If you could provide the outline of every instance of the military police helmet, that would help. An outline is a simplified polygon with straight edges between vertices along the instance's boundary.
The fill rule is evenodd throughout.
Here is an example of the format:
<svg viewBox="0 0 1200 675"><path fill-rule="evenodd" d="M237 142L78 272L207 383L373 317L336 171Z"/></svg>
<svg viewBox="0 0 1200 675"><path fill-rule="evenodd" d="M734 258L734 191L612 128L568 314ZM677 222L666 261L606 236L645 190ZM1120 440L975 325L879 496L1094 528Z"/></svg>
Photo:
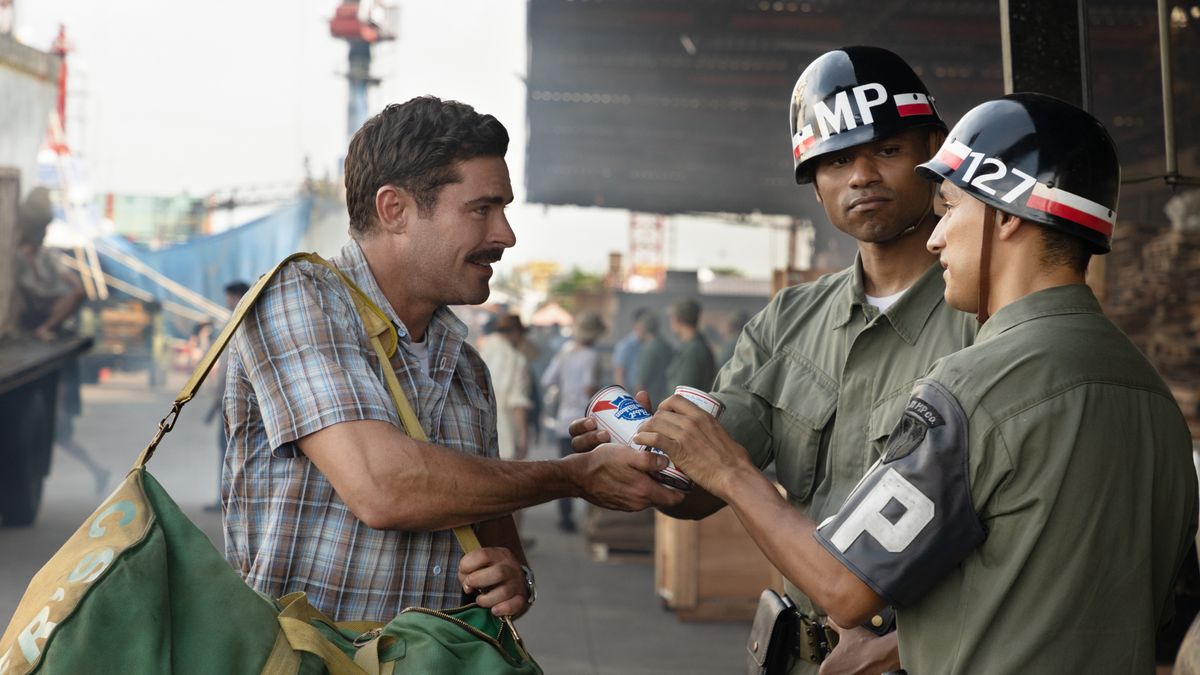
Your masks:
<svg viewBox="0 0 1200 675"><path fill-rule="evenodd" d="M807 183L813 180L812 162L818 157L854 146L886 138L910 128L929 126L945 131L947 127L934 108L934 98L909 65L895 53L878 47L850 46L825 53L810 64L799 77L792 93L789 117L796 179L797 183Z"/></svg>
<svg viewBox="0 0 1200 675"><path fill-rule="evenodd" d="M939 152L929 161L917 167L917 172L932 180L948 180L982 202L1002 211L1088 241L1094 253L1110 252L1119 194L1120 172L1115 145L1102 124L1086 112L1057 98L1037 93L1017 93L984 103L969 111L951 131Z"/></svg>

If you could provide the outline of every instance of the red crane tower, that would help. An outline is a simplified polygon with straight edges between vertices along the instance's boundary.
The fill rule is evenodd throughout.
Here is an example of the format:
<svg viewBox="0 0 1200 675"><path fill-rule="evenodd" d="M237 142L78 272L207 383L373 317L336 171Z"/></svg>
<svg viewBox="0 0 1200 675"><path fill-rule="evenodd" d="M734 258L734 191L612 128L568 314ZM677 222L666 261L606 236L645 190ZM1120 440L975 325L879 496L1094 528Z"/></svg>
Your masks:
<svg viewBox="0 0 1200 675"><path fill-rule="evenodd" d="M377 0L361 3L357 0L343 0L330 21L330 32L333 37L347 41L349 45L348 70L346 74L349 86L347 129L348 136L352 136L367 119L369 87L379 84L380 80L371 76L372 45L382 41L395 39L386 18L392 10Z"/></svg>

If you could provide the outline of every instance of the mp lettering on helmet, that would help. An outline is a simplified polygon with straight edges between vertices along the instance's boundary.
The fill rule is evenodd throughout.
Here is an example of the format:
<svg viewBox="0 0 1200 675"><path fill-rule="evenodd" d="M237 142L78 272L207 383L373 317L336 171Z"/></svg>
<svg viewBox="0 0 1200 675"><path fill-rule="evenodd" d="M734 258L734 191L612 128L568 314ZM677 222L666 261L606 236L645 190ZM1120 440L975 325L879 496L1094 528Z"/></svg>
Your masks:
<svg viewBox="0 0 1200 675"><path fill-rule="evenodd" d="M825 100L814 103L814 112L817 123L823 138L828 138L830 135L857 128L860 120L863 125L875 123L871 108L882 104L888 100L888 95L884 86L877 83L868 83L854 87L848 91L840 91L833 98L833 107L831 111ZM851 104L851 94L854 99L854 105ZM857 119L854 113L856 108L858 112Z"/></svg>
<svg viewBox="0 0 1200 675"><path fill-rule="evenodd" d="M935 514L935 504L915 486L894 469L889 469L830 538L830 542L844 553L864 533L870 534L887 552L896 553L903 552L933 519ZM898 518L890 519L883 511L896 501L904 511Z"/></svg>

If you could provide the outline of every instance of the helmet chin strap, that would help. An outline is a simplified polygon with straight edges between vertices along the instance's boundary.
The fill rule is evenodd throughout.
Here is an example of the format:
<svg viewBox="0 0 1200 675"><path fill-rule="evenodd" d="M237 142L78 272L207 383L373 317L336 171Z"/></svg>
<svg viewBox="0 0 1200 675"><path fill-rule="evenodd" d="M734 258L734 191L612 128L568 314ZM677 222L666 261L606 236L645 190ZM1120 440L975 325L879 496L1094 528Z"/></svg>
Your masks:
<svg viewBox="0 0 1200 675"><path fill-rule="evenodd" d="M933 211L934 202L937 195L938 184L931 181L929 197L925 208L919 217L893 237L878 243L886 243L898 240L916 231ZM937 134L931 132L928 137L927 142L930 157L933 157L937 152L941 144Z"/></svg>
<svg viewBox="0 0 1200 675"><path fill-rule="evenodd" d="M990 289L990 267L993 237L997 210L989 205L985 205L984 220L983 224L979 271L979 291L978 308L976 317L979 324L984 324L990 316L988 305Z"/></svg>
<svg viewBox="0 0 1200 675"><path fill-rule="evenodd" d="M931 183L931 189L929 198L926 207L918 218L893 237L877 243L888 243L896 241L915 232L933 211L933 201L936 195L937 183Z"/></svg>

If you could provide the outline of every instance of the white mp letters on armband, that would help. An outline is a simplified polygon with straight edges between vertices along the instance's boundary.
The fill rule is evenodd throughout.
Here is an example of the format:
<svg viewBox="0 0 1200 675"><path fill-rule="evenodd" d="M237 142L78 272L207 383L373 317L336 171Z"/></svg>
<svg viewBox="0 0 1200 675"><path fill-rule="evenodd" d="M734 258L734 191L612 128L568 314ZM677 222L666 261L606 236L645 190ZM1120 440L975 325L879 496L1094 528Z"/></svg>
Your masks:
<svg viewBox="0 0 1200 675"><path fill-rule="evenodd" d="M985 539L986 534L973 505L969 484L967 416L955 398L939 383L928 378L916 383L904 412L890 435L882 456L847 499L839 512L821 523L814 536L829 552L889 603L902 606L920 598Z"/></svg>
<svg viewBox="0 0 1200 675"><path fill-rule="evenodd" d="M889 469L867 495L855 508L829 539L843 554L861 534L868 533L889 552L899 553L905 550L925 527L934 520L935 503L910 482L893 469ZM882 511L894 500L906 509L895 523L883 515Z"/></svg>

